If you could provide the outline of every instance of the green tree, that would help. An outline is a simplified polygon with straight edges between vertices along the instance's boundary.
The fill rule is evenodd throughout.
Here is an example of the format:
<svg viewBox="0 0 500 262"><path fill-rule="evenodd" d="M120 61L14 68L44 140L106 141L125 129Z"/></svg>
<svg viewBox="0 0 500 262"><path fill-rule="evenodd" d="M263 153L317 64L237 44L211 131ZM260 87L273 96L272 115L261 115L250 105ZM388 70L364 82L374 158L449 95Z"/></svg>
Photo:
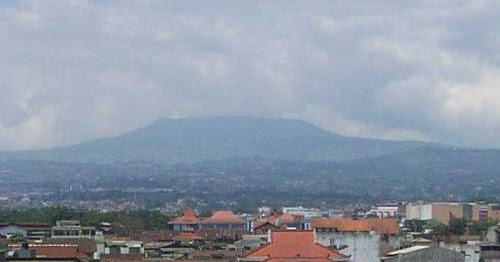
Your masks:
<svg viewBox="0 0 500 262"><path fill-rule="evenodd" d="M432 235L433 234L439 237L442 236L447 235L449 234L449 230L448 226L438 221L433 219L434 220L430 220L425 224L424 229L428 229L432 231Z"/></svg>
<svg viewBox="0 0 500 262"><path fill-rule="evenodd" d="M454 219L450 220L449 232L454 235L462 235L464 234L467 227L467 225L466 220L462 219Z"/></svg>

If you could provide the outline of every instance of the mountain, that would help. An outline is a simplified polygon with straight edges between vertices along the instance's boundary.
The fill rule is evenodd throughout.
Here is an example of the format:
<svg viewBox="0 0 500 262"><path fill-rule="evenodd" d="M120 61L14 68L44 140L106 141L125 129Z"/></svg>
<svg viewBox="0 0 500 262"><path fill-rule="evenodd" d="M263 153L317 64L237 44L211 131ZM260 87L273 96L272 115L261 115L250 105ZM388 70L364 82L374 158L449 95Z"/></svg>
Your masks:
<svg viewBox="0 0 500 262"><path fill-rule="evenodd" d="M236 157L259 157L273 159L300 160L333 160L340 161L375 157L432 145L427 143L411 141L392 141L347 137L328 132L301 120L240 117L208 117L206 118L169 119L160 119L149 125L132 132L115 137L99 139L71 146L45 150L29 151L5 152L0 154L0 159L54 160L58 161L108 163L114 162L145 161L155 163L191 163L212 160L220 160Z"/></svg>

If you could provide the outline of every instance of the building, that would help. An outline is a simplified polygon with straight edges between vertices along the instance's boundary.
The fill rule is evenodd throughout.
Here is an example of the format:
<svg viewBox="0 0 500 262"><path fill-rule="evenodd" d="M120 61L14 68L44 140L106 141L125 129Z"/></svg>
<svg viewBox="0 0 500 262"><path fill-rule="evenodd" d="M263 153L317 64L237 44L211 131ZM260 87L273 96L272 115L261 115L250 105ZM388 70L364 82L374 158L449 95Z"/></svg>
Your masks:
<svg viewBox="0 0 500 262"><path fill-rule="evenodd" d="M283 213L287 213L292 215L299 216L303 217L305 220L309 220L313 218L324 217L328 216L329 212L327 211L321 211L320 209L316 208L307 208L300 206L296 207L283 207L282 212Z"/></svg>
<svg viewBox="0 0 500 262"><path fill-rule="evenodd" d="M86 238L91 239L95 237L95 227L87 227L81 226L79 221L75 220L62 220L56 222L56 226L52 227L51 232L52 238Z"/></svg>
<svg viewBox="0 0 500 262"><path fill-rule="evenodd" d="M252 233L257 234L268 234L266 233L270 230L276 230L281 228L272 223L266 220L259 220L253 222Z"/></svg>
<svg viewBox="0 0 500 262"><path fill-rule="evenodd" d="M9 224L0 224L0 235L7 237L5 238L10 238L15 235L20 235L26 240L42 240L49 236L51 232L51 228L48 224L38 223L11 223Z"/></svg>
<svg viewBox="0 0 500 262"><path fill-rule="evenodd" d="M125 238L110 238L112 239L107 239L103 241L98 241L97 245L97 253L101 255L135 255L139 256L144 254L144 246L142 241L136 241Z"/></svg>
<svg viewBox="0 0 500 262"><path fill-rule="evenodd" d="M415 246L407 248L388 253L385 257L382 257L380 261L385 262L421 262L425 261L440 262L465 262L465 254L442 248L437 247L423 246Z"/></svg>
<svg viewBox="0 0 500 262"><path fill-rule="evenodd" d="M6 261L48 261L71 262L90 261L90 257L86 254L79 251L78 245L74 244L40 244L36 243L30 244L24 243L22 244L10 245L9 248L11 251L7 252Z"/></svg>
<svg viewBox="0 0 500 262"><path fill-rule="evenodd" d="M183 215L179 217L177 217L169 221L168 224L169 228L174 230L176 231L195 230L199 229L200 220L194 213L191 209L186 209L184 210L183 211Z"/></svg>
<svg viewBox="0 0 500 262"><path fill-rule="evenodd" d="M465 257L465 261L468 262L479 262L481 253L479 244L475 241L465 241L465 244L462 240L458 242L454 243L449 243L443 242L439 243L439 247L443 248L462 253Z"/></svg>
<svg viewBox="0 0 500 262"><path fill-rule="evenodd" d="M269 233L268 238L268 243L262 246L252 250L238 258L238 261L247 262L253 261L251 262L267 261L265 262L294 261L300 262L302 261L319 262L342 261L349 261L349 258L339 253L333 249L319 244L315 242L315 233L311 230L277 230Z"/></svg>
<svg viewBox="0 0 500 262"><path fill-rule="evenodd" d="M342 254L350 257L353 261L378 262L380 257L385 251L400 247L400 242L399 236L400 230L396 219L380 219L376 218L362 219L355 219L347 218L333 219L321 218L312 220L312 226L316 233L316 238L317 242L323 245L332 247L338 250Z"/></svg>
<svg viewBox="0 0 500 262"><path fill-rule="evenodd" d="M264 233L266 234L244 234L241 239L235 243L237 249L242 252L247 252L251 250L259 247L267 243L268 237L268 232Z"/></svg>
<svg viewBox="0 0 500 262"><path fill-rule="evenodd" d="M480 247L480 257L479 262L500 262L500 244L481 244Z"/></svg>
<svg viewBox="0 0 500 262"><path fill-rule="evenodd" d="M384 205L379 205L369 211L369 214L376 216L379 218L395 218L399 216L400 212L399 208L399 204L386 204Z"/></svg>
<svg viewBox="0 0 500 262"><path fill-rule="evenodd" d="M464 219L468 221L477 221L489 219L496 220L500 220L500 205L496 204L474 203L464 203L442 202L435 202L437 203L421 204L415 204L411 203L406 206L406 219L411 220L429 220L433 219L447 225L449 224L450 220L457 219Z"/></svg>
<svg viewBox="0 0 500 262"><path fill-rule="evenodd" d="M225 229L246 230L246 221L242 219L237 216L231 211L216 211L212 216L208 218L201 221L200 226L201 229Z"/></svg>
<svg viewBox="0 0 500 262"><path fill-rule="evenodd" d="M277 214L273 214L265 218L259 220L253 221L251 231L258 234L267 233L268 230L277 229L304 229L304 219L302 216L294 215L287 213L280 214L282 215Z"/></svg>

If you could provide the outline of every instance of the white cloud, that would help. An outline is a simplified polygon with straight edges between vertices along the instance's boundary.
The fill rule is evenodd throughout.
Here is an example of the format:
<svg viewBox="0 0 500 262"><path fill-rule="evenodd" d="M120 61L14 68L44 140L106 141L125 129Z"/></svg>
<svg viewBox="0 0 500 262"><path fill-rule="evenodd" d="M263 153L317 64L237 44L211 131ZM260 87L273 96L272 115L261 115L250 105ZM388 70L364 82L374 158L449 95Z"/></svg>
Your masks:
<svg viewBox="0 0 500 262"><path fill-rule="evenodd" d="M87 139L118 134L146 124L160 117L180 117L210 115L242 115L303 118L342 134L390 139L420 139L471 146L500 147L500 140L494 135L500 131L500 94L498 90L500 41L498 28L500 5L495 1L414 1L410 3L389 2L281 1L61 1L20 1L0 8L0 149L34 148L74 143Z"/></svg>

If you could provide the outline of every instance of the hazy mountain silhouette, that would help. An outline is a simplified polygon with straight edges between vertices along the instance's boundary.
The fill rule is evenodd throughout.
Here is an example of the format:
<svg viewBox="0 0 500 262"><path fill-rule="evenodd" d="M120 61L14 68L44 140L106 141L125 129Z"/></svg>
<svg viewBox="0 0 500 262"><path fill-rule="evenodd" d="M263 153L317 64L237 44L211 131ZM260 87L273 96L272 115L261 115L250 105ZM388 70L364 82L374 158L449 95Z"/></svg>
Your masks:
<svg viewBox="0 0 500 262"><path fill-rule="evenodd" d="M1 159L25 159L107 163L112 162L145 161L157 163L189 163L210 160L221 160L233 157L258 157L275 159L298 160L335 160L339 161L375 157L432 145L424 142L408 141L392 141L347 137L326 131L304 121L299 120L241 117L208 117L204 118L170 119L161 119L143 128L116 137L99 139L71 146L45 150L6 152L0 154Z"/></svg>

